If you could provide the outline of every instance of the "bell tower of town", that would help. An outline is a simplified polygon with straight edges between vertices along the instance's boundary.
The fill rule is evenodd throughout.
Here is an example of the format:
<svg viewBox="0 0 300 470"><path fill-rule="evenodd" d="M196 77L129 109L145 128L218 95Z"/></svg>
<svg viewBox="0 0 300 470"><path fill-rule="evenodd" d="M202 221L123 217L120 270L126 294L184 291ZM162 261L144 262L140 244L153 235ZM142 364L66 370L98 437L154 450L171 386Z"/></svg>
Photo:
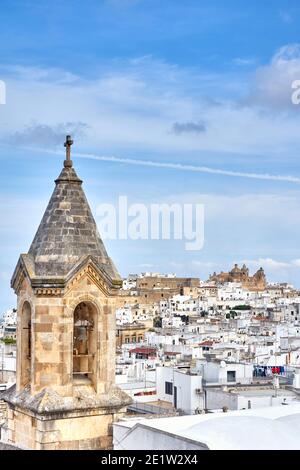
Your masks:
<svg viewBox="0 0 300 470"><path fill-rule="evenodd" d="M124 413L131 399L115 386L115 344L116 338L115 315L115 301L122 283L119 275L103 244L82 187L82 182L75 172L71 158L71 136L66 136L66 157L63 168L55 183L55 188L28 253L21 255L12 278L11 284L18 298L17 355L17 383L7 391L4 397L8 404L8 436L11 443L22 448L35 449L112 449L112 423Z"/></svg>

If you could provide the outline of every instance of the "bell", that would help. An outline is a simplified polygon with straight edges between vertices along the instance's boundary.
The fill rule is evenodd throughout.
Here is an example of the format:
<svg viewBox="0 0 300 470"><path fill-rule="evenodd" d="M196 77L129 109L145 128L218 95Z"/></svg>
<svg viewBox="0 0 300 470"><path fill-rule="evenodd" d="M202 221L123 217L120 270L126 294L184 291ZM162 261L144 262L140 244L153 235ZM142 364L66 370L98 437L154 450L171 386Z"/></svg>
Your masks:
<svg viewBox="0 0 300 470"><path fill-rule="evenodd" d="M87 340L87 335L86 328L84 327L77 327L78 334L77 339L78 341L82 341L82 342Z"/></svg>

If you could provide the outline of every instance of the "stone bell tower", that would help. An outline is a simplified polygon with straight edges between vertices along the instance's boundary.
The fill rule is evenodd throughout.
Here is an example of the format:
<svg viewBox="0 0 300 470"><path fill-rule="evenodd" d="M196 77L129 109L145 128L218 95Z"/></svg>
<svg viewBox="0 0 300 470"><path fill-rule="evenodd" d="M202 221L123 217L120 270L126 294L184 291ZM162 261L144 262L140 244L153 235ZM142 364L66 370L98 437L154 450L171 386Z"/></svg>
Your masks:
<svg viewBox="0 0 300 470"><path fill-rule="evenodd" d="M102 242L82 187L82 182L76 174L70 157L71 137L67 136L65 144L66 156L63 169L55 182L56 186L28 253L21 255L12 278L11 284L18 297L17 360L17 384L9 389L4 397L8 404L8 431L9 441L22 448L37 449L110 449L112 445L112 423L125 412L131 399L115 386L115 299L121 284L121 279Z"/></svg>

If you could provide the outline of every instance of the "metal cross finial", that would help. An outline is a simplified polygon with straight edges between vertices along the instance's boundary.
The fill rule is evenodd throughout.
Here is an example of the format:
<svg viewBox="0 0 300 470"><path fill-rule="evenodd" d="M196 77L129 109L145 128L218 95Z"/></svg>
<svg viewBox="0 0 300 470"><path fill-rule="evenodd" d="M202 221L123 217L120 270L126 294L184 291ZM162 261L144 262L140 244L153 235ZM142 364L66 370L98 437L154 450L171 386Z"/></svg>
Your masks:
<svg viewBox="0 0 300 470"><path fill-rule="evenodd" d="M66 159L64 162L64 166L67 167L72 167L71 152L71 145L73 144L73 140L72 140L70 135L67 135L66 138L66 140L64 144L64 147L66 147Z"/></svg>

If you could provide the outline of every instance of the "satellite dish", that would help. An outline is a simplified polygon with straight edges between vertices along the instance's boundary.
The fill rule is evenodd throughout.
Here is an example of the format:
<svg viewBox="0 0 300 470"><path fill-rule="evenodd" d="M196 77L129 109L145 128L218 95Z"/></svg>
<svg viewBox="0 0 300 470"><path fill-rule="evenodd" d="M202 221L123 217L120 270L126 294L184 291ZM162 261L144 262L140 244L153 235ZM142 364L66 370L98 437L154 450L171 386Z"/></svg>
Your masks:
<svg viewBox="0 0 300 470"><path fill-rule="evenodd" d="M221 361L220 366L221 368L225 368L226 366L226 362L225 361Z"/></svg>

